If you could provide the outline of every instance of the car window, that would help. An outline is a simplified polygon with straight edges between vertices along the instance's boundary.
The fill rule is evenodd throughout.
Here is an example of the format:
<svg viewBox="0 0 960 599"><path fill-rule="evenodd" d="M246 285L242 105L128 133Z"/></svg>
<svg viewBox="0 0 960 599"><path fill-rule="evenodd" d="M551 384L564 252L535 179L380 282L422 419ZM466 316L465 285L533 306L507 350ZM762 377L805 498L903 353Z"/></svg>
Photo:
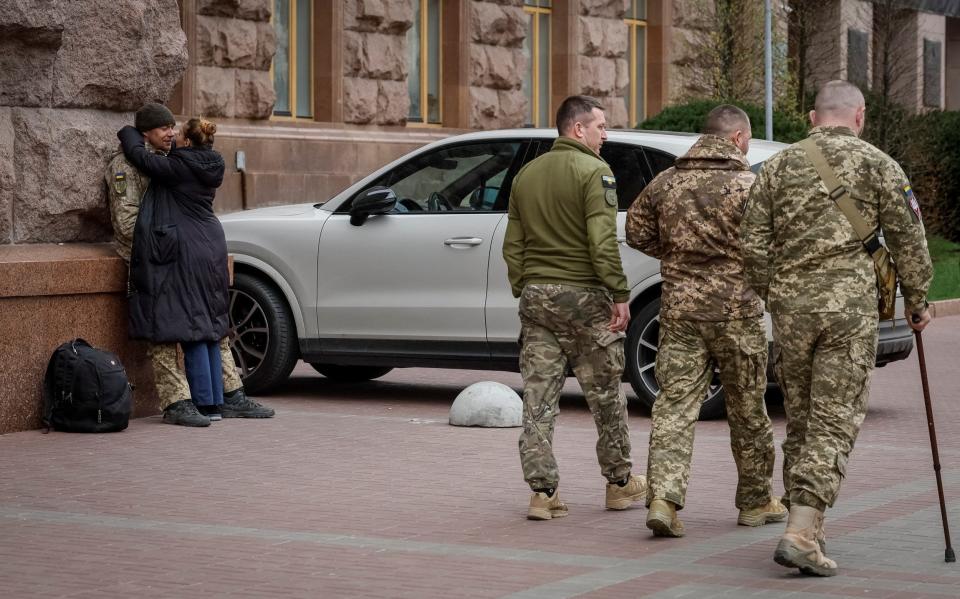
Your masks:
<svg viewBox="0 0 960 599"><path fill-rule="evenodd" d="M644 152L651 171L651 179L664 170L674 165L676 157L662 151L645 147Z"/></svg>
<svg viewBox="0 0 960 599"><path fill-rule="evenodd" d="M649 172L644 159L642 150L635 146L607 142L601 148L601 156L608 164L612 170L617 183L618 205L618 210L627 210L648 182Z"/></svg>
<svg viewBox="0 0 960 599"><path fill-rule="evenodd" d="M398 197L397 213L458 211L464 212L504 210L509 189L508 177L512 179L511 168L523 143L515 140L493 141L445 147L417 157L388 172L370 185L390 187ZM349 204L340 210L349 209Z"/></svg>

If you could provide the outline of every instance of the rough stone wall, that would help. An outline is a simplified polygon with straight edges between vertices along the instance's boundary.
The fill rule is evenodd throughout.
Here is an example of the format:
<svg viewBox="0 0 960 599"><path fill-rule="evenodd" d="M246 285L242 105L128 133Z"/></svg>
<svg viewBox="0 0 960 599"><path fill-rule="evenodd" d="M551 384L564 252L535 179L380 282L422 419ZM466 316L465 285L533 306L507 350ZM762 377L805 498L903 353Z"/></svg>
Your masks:
<svg viewBox="0 0 960 599"><path fill-rule="evenodd" d="M406 34L413 24L413 5L412 1L384 0L345 0L343 8L343 119L345 123L388 125L401 125L406 123L410 105L407 81L408 73L408 48Z"/></svg>
<svg viewBox="0 0 960 599"><path fill-rule="evenodd" d="M597 97L604 104L608 127L629 127L625 98L629 80L629 61L627 55L629 49L628 26L622 21L629 4L626 0L581 0L579 22L579 80L582 93Z"/></svg>
<svg viewBox="0 0 960 599"><path fill-rule="evenodd" d="M102 172L109 153L117 147L115 131L133 120L130 112L148 101L165 101L187 66L186 38L179 27L179 11L175 0L0 0L0 243L89 241L109 239L111 231Z"/></svg>
<svg viewBox="0 0 960 599"><path fill-rule="evenodd" d="M764 6L761 0L744 0L730 5L733 34L733 53L727 66L722 56L723 37L722 30L724 18L718 9L716 0L670 0L672 4L673 22L671 32L668 104L683 102L698 98L730 97L734 99L760 104L764 102ZM774 90L774 101L779 102L791 96L794 82L788 72L786 51L788 14L786 3L774 2L772 15ZM816 0L823 9L819 15L818 33L834 40L837 16L827 16L831 0ZM825 65L836 59L836 51L818 51L813 62L818 65Z"/></svg>
<svg viewBox="0 0 960 599"><path fill-rule="evenodd" d="M716 23L715 3L711 0L672 0L673 26L669 51L671 71L667 96L667 104L673 104L691 98L709 96L711 90L708 84L711 78L712 57L702 49L711 45L711 32Z"/></svg>
<svg viewBox="0 0 960 599"><path fill-rule="evenodd" d="M273 0L199 0L197 7L196 36L196 54L195 107L199 114L212 117L269 118L276 98L270 73L270 66L276 50L276 34L270 19Z"/></svg>
<svg viewBox="0 0 960 599"><path fill-rule="evenodd" d="M527 101L521 89L522 80L528 64L521 47L528 33L527 17L522 8L523 0L474 0L470 6L470 36L469 51L470 76L469 99L470 106L469 127L477 129L488 129L523 126L527 111Z"/></svg>

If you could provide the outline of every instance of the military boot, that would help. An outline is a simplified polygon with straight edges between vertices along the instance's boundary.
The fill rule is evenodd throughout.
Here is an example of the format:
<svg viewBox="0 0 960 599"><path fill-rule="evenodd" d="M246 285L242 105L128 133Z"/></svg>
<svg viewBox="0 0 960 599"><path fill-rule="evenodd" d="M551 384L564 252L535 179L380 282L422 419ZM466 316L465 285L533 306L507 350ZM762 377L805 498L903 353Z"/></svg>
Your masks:
<svg viewBox="0 0 960 599"><path fill-rule="evenodd" d="M222 418L269 418L273 417L275 413L273 409L263 405L247 397L242 387L229 393L225 393L223 397L222 414Z"/></svg>
<svg viewBox="0 0 960 599"><path fill-rule="evenodd" d="M190 399L175 402L166 407L163 411L162 421L169 424L194 427L205 427L210 426L210 419L206 416L200 413Z"/></svg>
<svg viewBox="0 0 960 599"><path fill-rule="evenodd" d="M627 484L622 487L616 483L607 483L605 505L606 509L615 510L624 510L634 503L645 499L646 491L646 478L642 476L630 475Z"/></svg>
<svg viewBox="0 0 960 599"><path fill-rule="evenodd" d="M825 529L825 516L821 511L815 521L816 526L815 537L820 549L824 554L826 550Z"/></svg>
<svg viewBox="0 0 960 599"><path fill-rule="evenodd" d="M739 525L749 526L754 527L761 526L768 523L782 521L787 517L788 511L780 502L778 498L772 497L767 504L750 509L741 509L737 521Z"/></svg>
<svg viewBox="0 0 960 599"><path fill-rule="evenodd" d="M527 518L531 520L549 520L553 518L560 518L568 515L568 509L566 505L560 501L558 491L554 490L553 496L549 496L543 492L535 492L531 495Z"/></svg>
<svg viewBox="0 0 960 599"><path fill-rule="evenodd" d="M834 576L837 572L837 563L824 556L816 538L817 524L818 518L822 518L822 513L813 507L796 505L790 508L786 531L775 550L774 561L783 566L793 568L799 568L801 572L808 575L825 576Z"/></svg>
<svg viewBox="0 0 960 599"><path fill-rule="evenodd" d="M662 499L655 499L650 503L648 514L646 521L646 526L653 531L654 536L679 538L685 535L684 527L682 521L677 517L675 504Z"/></svg>

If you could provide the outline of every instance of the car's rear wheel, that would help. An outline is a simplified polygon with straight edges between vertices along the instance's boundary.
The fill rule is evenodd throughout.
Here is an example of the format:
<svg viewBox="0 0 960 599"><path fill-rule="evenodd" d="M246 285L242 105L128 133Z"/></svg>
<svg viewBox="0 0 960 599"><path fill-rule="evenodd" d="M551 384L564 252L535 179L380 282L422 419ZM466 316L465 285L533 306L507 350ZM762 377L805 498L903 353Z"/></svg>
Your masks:
<svg viewBox="0 0 960 599"><path fill-rule="evenodd" d="M390 367L355 365L344 365L325 363L311 363L311 366L319 373L325 377L334 381L347 383L358 382L364 382L378 378L390 372L394 368Z"/></svg>
<svg viewBox="0 0 960 599"><path fill-rule="evenodd" d="M628 329L626 343L626 373L642 407L649 413L654 405L659 389L655 374L655 366L658 347L660 322L659 318L660 298L658 297L646 305L634 316ZM725 415L725 399L723 389L715 375L701 405L699 419L704 420L720 418Z"/></svg>
<svg viewBox="0 0 960 599"><path fill-rule="evenodd" d="M255 395L269 390L287 379L298 358L298 347L296 333L291 312L282 294L269 283L258 277L245 273L236 273L233 286L230 290L229 314L230 320L230 341L233 357L240 371L247 393Z"/></svg>

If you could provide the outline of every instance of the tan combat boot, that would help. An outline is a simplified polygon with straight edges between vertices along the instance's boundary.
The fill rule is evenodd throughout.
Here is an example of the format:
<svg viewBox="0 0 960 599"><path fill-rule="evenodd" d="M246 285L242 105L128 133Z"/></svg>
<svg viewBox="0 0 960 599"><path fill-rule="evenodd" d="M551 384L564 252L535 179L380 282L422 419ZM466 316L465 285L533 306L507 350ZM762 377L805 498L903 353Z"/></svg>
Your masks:
<svg viewBox="0 0 960 599"><path fill-rule="evenodd" d="M543 492L534 492L530 499L527 518L531 520L549 520L553 518L560 518L568 515L568 508L559 498L559 494L556 489L552 497Z"/></svg>
<svg viewBox="0 0 960 599"><path fill-rule="evenodd" d="M822 513L812 507L806 506L791 506L786 531L775 550L774 559L777 563L785 567L798 568L803 574L822 576L834 576L837 572L837 563L824 556L816 538L818 519L822 519Z"/></svg>
<svg viewBox="0 0 960 599"><path fill-rule="evenodd" d="M605 505L606 509L615 510L623 510L628 508L631 504L645 499L647 486L645 476L639 476L631 475L628 482L625 486L621 487L615 483L607 483L606 488L606 496Z"/></svg>
<svg viewBox="0 0 960 599"><path fill-rule="evenodd" d="M654 535L660 537L670 537L679 538L685 535L683 524L676 514L676 506L671 502L661 499L655 499L650 503L648 514L646 521L646 526L653 531Z"/></svg>
<svg viewBox="0 0 960 599"><path fill-rule="evenodd" d="M825 530L825 515L820 511L815 521L816 529L815 534L815 538L820 548L821 552L825 553L826 549Z"/></svg>
<svg viewBox="0 0 960 599"><path fill-rule="evenodd" d="M761 526L768 523L782 521L787 517L788 511L777 498L771 497L770 501L766 504L752 509L741 509L738 518L737 523L741 525L754 527Z"/></svg>

